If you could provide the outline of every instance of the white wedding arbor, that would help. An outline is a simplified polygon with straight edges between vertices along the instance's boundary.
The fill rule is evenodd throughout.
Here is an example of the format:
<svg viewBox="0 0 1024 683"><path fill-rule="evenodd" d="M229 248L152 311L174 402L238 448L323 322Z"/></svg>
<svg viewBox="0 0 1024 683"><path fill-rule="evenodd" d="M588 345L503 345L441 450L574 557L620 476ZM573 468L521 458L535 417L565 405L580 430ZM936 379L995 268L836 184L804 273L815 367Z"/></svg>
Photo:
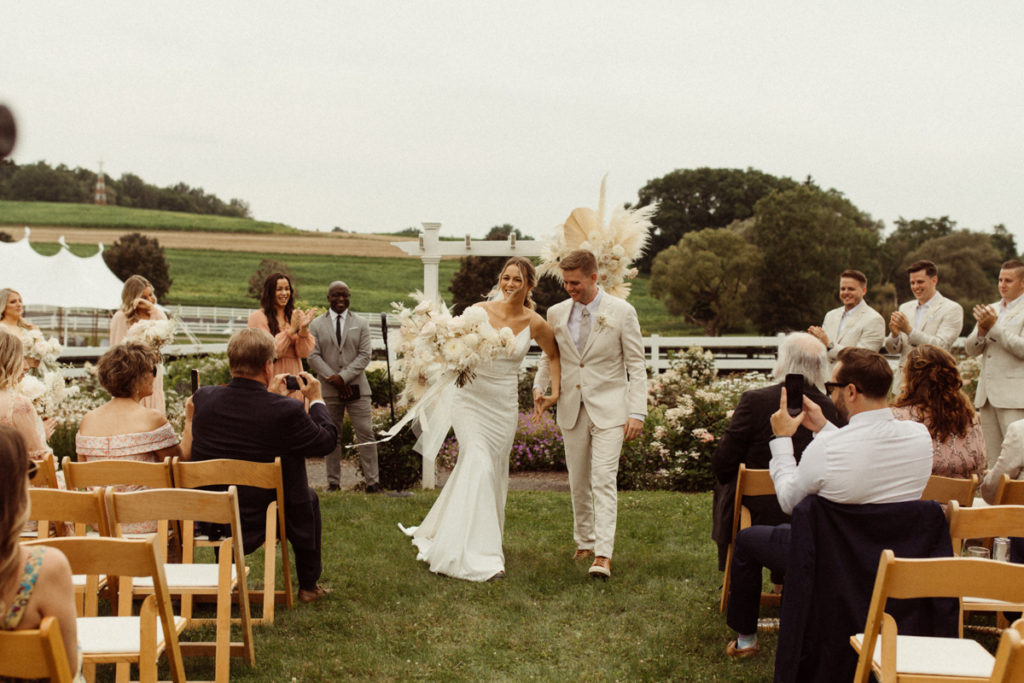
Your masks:
<svg viewBox="0 0 1024 683"><path fill-rule="evenodd" d="M424 279L423 294L440 303L439 282L439 264L443 256L512 256L535 257L540 255L543 242L532 240L517 240L514 232L510 234L508 240L473 240L467 235L463 241L441 241L439 237L441 222L422 222L423 232L417 241L403 241L390 243L411 256L419 256L424 265ZM435 464L424 457L423 465L422 488L433 489L435 485Z"/></svg>

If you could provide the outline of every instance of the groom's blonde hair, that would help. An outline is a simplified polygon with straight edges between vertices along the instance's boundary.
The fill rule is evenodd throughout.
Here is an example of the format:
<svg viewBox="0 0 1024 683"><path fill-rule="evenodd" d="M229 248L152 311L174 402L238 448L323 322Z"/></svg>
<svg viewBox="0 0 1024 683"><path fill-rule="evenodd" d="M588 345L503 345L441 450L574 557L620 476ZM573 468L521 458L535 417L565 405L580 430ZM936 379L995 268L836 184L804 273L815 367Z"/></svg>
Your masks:
<svg viewBox="0 0 1024 683"><path fill-rule="evenodd" d="M564 271L567 270L579 270L587 277L597 272L597 263L596 258L593 253L587 250L579 249L570 252L559 261L559 268Z"/></svg>

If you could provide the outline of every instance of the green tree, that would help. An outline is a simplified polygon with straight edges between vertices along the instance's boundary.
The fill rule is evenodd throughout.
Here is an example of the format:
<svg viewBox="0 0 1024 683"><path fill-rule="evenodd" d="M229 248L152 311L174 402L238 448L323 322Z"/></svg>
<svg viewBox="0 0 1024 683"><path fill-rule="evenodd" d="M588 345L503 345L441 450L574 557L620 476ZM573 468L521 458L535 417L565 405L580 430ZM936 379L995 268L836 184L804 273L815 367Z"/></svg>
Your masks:
<svg viewBox="0 0 1024 683"><path fill-rule="evenodd" d="M762 265L754 279L749 298L752 320L762 333L771 334L787 330L802 330L813 324L820 324L824 312L835 305L835 292L839 273L848 268L863 270L870 280L878 275L877 254L881 224L862 212L836 190L824 191L810 183L789 190L774 193L758 201L754 210L755 222L749 233L751 241L760 249L763 258Z"/></svg>
<svg viewBox="0 0 1024 683"><path fill-rule="evenodd" d="M1000 254L1001 259L1005 261L1019 258L1019 254L1014 235L1008 231L1004 224L997 224L992 229L992 233L990 236L993 245Z"/></svg>
<svg viewBox="0 0 1024 683"><path fill-rule="evenodd" d="M718 336L724 331L741 329L746 321L746 297L748 284L760 267L759 251L734 230L727 228L709 228L685 234L678 244L662 251L656 257L653 264L650 285L650 293L664 302L668 311L703 327L710 336Z"/></svg>
<svg viewBox="0 0 1024 683"><path fill-rule="evenodd" d="M745 170L703 167L695 169L678 169L662 177L649 181L638 193L638 206L645 206L657 201L660 207L652 219L653 226L650 244L644 256L636 262L641 272L650 272L654 257L662 250L678 243L684 234L706 228L722 228L735 221L751 217L757 201L775 191L792 189L798 185L793 179L776 177L751 168Z"/></svg>
<svg viewBox="0 0 1024 683"><path fill-rule="evenodd" d="M156 238L151 238L138 233L122 235L110 248L103 251L103 259L114 274L123 281L135 273L147 278L153 286L156 297L160 299L166 295L173 282L169 274L169 268L163 249Z"/></svg>
<svg viewBox="0 0 1024 683"><path fill-rule="evenodd" d="M901 268L907 254L921 246L926 241L951 234L956 228L956 223L947 216L936 218L929 218L908 220L901 217L895 221L896 229L884 240L880 250L881 282L906 283L906 274Z"/></svg>
<svg viewBox="0 0 1024 683"><path fill-rule="evenodd" d="M273 273L281 273L289 277L294 284L295 277L287 265L280 261L273 259L262 259L257 268L249 278L247 293L249 297L259 301L261 296L266 278ZM293 296L297 297L293 292Z"/></svg>
<svg viewBox="0 0 1024 683"><path fill-rule="evenodd" d="M63 164L55 169L41 161L34 164L22 166L13 174L8 183L8 199L26 201L83 202L91 200L91 192L85 192L80 183Z"/></svg>

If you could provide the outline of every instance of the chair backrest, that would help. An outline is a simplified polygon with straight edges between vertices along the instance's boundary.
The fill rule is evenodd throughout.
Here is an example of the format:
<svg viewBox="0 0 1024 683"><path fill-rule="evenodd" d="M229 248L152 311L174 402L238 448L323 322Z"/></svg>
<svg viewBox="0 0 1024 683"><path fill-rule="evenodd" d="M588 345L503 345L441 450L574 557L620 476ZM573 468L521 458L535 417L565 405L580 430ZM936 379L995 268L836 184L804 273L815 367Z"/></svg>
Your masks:
<svg viewBox="0 0 1024 683"><path fill-rule="evenodd" d="M950 502L947 513L954 552L959 552L964 539L982 538L1024 536L1024 505L1000 505L975 508L962 508L955 500Z"/></svg>
<svg viewBox="0 0 1024 683"><path fill-rule="evenodd" d="M996 654L990 683L1018 683L1024 680L1024 637L1024 620L1018 619L1009 628L1004 630L1001 636Z"/></svg>
<svg viewBox="0 0 1024 683"><path fill-rule="evenodd" d="M881 555L864 633L855 681L866 681L871 669L872 659L888 599L922 598L926 597L961 598L968 596L990 600L1000 600L1017 604L1024 603L1024 566L984 559L960 558L942 558L912 559L896 558L892 550L884 550Z"/></svg>
<svg viewBox="0 0 1024 683"><path fill-rule="evenodd" d="M44 617L38 629L6 631L0 630L0 677L7 677L31 679L48 679L53 683L72 683L72 676L68 663L66 651L56 617Z"/></svg>
<svg viewBox="0 0 1024 683"><path fill-rule="evenodd" d="M734 529L733 536L738 529L749 526L749 514L744 514L742 500L744 496L775 495L776 491L769 470L765 469L748 469L745 464L741 464L738 470L736 496L734 504L734 519L733 523Z"/></svg>
<svg viewBox="0 0 1024 683"><path fill-rule="evenodd" d="M74 525L74 535L79 536L86 535L88 524L101 536L109 536L109 531L103 489L85 492L46 488L30 488L28 492L30 504L30 519L35 520L39 523L39 529L47 529L50 522L68 522ZM56 524L58 531L64 528L62 524Z"/></svg>
<svg viewBox="0 0 1024 683"><path fill-rule="evenodd" d="M38 467L36 474L31 481L31 487L44 488L58 488L59 484L56 472L56 460L54 454L50 452L37 461Z"/></svg>
<svg viewBox="0 0 1024 683"><path fill-rule="evenodd" d="M185 676L177 633L163 565L160 560L154 538L142 539L123 539L92 537L75 537L71 538L49 538L25 543L31 545L41 544L56 548L66 556L73 573L88 575L88 586L95 593L91 599L87 597L87 614L95 616L97 608L95 596L99 575L126 577L119 589L118 614L123 617L131 613L132 604L131 577L152 577L158 617L161 623L166 643L166 651L172 679L176 683L185 683Z"/></svg>
<svg viewBox="0 0 1024 683"><path fill-rule="evenodd" d="M956 501L963 507L968 507L972 505L979 479L977 474L972 474L969 479L947 477L931 474L920 500L933 500L946 505L951 501Z"/></svg>
<svg viewBox="0 0 1024 683"><path fill-rule="evenodd" d="M158 463L126 460L98 460L86 462L72 462L68 456L61 461L68 489L81 489L98 486L133 485L151 488L171 488L173 484L169 457Z"/></svg>
<svg viewBox="0 0 1024 683"><path fill-rule="evenodd" d="M1024 480L1014 480L1007 474L1003 474L998 487L995 499L995 505L1024 505Z"/></svg>

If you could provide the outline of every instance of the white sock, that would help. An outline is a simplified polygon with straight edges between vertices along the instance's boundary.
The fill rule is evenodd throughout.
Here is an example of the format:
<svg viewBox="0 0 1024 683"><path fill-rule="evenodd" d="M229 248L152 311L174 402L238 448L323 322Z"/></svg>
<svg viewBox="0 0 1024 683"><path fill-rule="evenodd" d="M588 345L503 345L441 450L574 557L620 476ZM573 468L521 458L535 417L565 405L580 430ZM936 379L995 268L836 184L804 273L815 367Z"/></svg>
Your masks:
<svg viewBox="0 0 1024 683"><path fill-rule="evenodd" d="M737 634L737 649L747 649L757 645L757 634L756 633L748 635Z"/></svg>

